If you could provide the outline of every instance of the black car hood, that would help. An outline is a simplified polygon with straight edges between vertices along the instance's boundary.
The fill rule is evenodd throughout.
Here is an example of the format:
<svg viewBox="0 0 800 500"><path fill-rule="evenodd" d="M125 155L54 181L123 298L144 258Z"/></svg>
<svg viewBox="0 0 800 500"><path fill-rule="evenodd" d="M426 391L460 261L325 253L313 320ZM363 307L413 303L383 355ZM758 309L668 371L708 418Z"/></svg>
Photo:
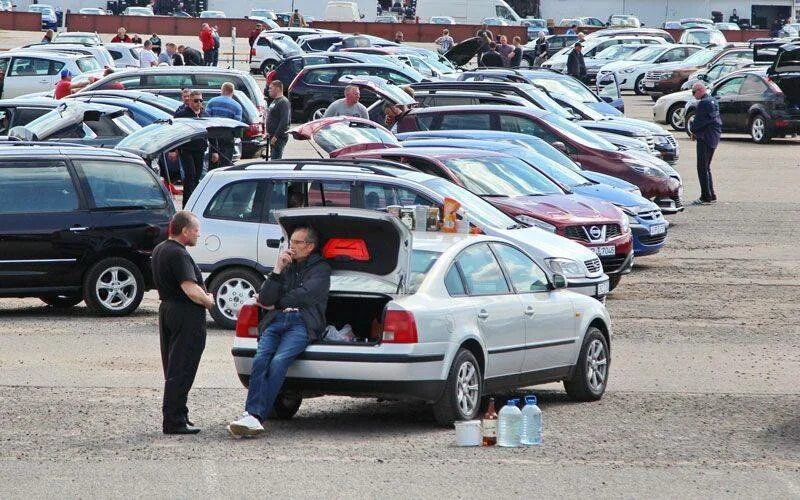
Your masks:
<svg viewBox="0 0 800 500"><path fill-rule="evenodd" d="M478 54L479 50L483 43L482 38L474 37L465 40L457 44L443 55L456 66L464 66L469 63L470 60Z"/></svg>

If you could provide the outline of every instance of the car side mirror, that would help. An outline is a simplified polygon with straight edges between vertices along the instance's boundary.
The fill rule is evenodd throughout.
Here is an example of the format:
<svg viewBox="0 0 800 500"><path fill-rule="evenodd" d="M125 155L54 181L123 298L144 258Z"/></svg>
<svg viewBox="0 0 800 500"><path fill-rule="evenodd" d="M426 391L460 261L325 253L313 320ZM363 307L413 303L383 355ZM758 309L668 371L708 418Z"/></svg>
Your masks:
<svg viewBox="0 0 800 500"><path fill-rule="evenodd" d="M608 103L612 103L614 100L612 97L608 96L601 96L601 98L604 102Z"/></svg>
<svg viewBox="0 0 800 500"><path fill-rule="evenodd" d="M703 81L707 81L707 77L708 78L706 74L701 74L697 76L697 79Z"/></svg>
<svg viewBox="0 0 800 500"><path fill-rule="evenodd" d="M563 289L567 288L567 281L565 276L560 274L553 274L552 281L553 289Z"/></svg>

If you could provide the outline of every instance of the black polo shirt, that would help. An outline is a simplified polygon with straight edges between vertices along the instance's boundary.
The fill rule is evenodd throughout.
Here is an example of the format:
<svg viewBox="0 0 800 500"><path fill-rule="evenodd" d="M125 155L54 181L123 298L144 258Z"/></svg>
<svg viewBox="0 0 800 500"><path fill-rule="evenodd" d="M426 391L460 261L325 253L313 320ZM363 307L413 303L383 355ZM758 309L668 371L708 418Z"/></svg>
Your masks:
<svg viewBox="0 0 800 500"><path fill-rule="evenodd" d="M153 278L161 300L167 302L174 302L191 304L203 307L193 302L182 290L181 283L188 281L192 281L203 287L202 275L199 268L189 254L184 245L172 239L167 240L157 245L152 254L151 261Z"/></svg>

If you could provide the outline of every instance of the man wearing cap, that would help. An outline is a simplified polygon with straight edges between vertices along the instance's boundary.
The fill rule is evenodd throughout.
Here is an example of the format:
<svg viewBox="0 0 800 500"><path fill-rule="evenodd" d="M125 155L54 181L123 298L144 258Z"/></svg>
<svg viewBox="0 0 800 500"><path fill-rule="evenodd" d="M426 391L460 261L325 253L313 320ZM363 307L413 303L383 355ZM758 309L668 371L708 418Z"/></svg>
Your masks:
<svg viewBox="0 0 800 500"><path fill-rule="evenodd" d="M72 73L66 68L61 70L60 75L60 81L56 84L54 92L54 99L61 99L71 94L75 90L82 88L90 82L79 83L77 84L72 83Z"/></svg>
<svg viewBox="0 0 800 500"><path fill-rule="evenodd" d="M573 47L568 56L567 63L567 74L579 80L583 81L585 78L587 73L583 54L582 53L582 45L580 42L576 42Z"/></svg>

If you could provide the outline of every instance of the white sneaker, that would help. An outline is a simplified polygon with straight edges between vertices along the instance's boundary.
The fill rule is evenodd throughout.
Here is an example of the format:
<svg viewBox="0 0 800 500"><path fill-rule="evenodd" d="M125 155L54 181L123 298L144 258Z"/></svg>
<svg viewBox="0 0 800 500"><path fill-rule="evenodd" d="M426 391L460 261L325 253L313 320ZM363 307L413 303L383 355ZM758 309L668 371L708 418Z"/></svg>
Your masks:
<svg viewBox="0 0 800 500"><path fill-rule="evenodd" d="M238 437L243 436L256 436L265 432L265 431L261 423L254 417L245 411L240 417L240 418L230 423L228 429L231 434Z"/></svg>

